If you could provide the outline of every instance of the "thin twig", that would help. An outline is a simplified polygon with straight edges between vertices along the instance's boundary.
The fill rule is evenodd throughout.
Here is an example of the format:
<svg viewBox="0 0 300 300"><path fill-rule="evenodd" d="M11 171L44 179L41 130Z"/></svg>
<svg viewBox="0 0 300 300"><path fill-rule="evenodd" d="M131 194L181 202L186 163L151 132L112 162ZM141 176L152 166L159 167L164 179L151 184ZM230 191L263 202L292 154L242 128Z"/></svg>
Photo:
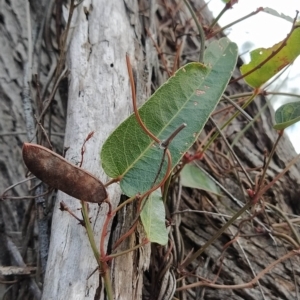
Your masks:
<svg viewBox="0 0 300 300"><path fill-rule="evenodd" d="M225 99L240 112L249 122L253 121L253 118L243 109L235 102L224 94L223 93L222 98L224 98Z"/></svg>
<svg viewBox="0 0 300 300"><path fill-rule="evenodd" d="M231 147L228 141L224 135L222 131L218 126L216 122L214 121L212 117L210 117L210 120L214 125L217 129L219 133L223 139L223 140L234 158L240 167L247 178L252 187L254 186L254 183L245 169L243 165L240 161L238 157L234 151Z"/></svg>
<svg viewBox="0 0 300 300"><path fill-rule="evenodd" d="M231 27L236 24L246 19L255 15L261 11L263 11L263 9L264 8L260 7L255 11L254 11L243 17L217 30L213 32L208 35L207 34L207 39L209 39L213 37L219 33L230 27Z"/></svg>

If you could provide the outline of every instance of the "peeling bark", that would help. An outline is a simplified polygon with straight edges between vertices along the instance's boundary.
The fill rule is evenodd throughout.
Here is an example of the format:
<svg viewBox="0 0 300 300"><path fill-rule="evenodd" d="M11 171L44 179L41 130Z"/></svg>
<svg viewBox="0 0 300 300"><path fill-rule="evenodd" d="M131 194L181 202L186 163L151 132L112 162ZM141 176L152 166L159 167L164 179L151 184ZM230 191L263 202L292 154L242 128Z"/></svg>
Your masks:
<svg viewBox="0 0 300 300"><path fill-rule="evenodd" d="M79 160L80 148L84 140L89 133L94 131L94 136L86 145L83 167L104 182L108 179L101 169L100 154L101 147L107 137L131 112L131 94L125 58L126 52L130 56L136 76L138 85L138 99L146 99L151 89L147 89L147 84L150 80L144 73L149 63L148 53L143 53L143 47L140 41L142 32L138 14L137 1L98 1L90 4L85 2L77 9L73 19L74 30L68 53L68 63L70 71L69 80L69 95L65 141L65 146L71 147L67 153L67 159ZM77 225L73 218L58 210L58 202L62 200L73 210L78 209L78 204L62 193L58 193L58 201L54 210L50 252L44 288L43 299L77 299L88 298L93 299L100 289L100 299L104 299L103 283L99 283L99 277L97 273L86 280L96 267L96 262L94 258L84 230ZM111 269L115 299L140 299L143 279L143 269L147 267L147 250L138 254L133 252L114 260ZM107 205L102 204L98 215L97 205L89 205L91 219L98 244L100 235L107 212ZM114 208L120 202L120 191L117 184L108 189L110 200ZM123 228L128 228L135 216L130 214L130 207L121 213L127 216L117 226ZM123 247L129 247L138 243L138 238L132 237Z"/></svg>

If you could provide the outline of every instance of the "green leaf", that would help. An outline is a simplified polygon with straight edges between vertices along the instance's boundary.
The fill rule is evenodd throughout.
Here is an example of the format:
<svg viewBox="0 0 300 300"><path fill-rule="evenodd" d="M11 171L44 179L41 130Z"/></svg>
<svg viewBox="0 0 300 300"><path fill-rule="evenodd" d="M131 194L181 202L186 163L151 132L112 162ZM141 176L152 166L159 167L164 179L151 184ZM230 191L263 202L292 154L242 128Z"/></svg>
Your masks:
<svg viewBox="0 0 300 300"><path fill-rule="evenodd" d="M207 191L207 192L211 192L220 196L220 191L218 187L201 169L196 166L192 164L189 164L185 165L181 172L181 184L184 186L191 188L195 188Z"/></svg>
<svg viewBox="0 0 300 300"><path fill-rule="evenodd" d="M275 122L278 123L272 127L277 130L282 130L294 124L299 121L300 121L300 102L292 102L283 105L275 111Z"/></svg>
<svg viewBox="0 0 300 300"><path fill-rule="evenodd" d="M294 61L300 53L300 27L294 29L290 37L287 41L286 45L275 55L258 69L244 78L247 83L251 86L255 88L259 87L266 82L275 75L286 66ZM266 59L275 51L282 45L282 41L269 48L259 48L254 50L250 53L251 59L250 63L243 65L240 69L243 75L256 67L260 64Z"/></svg>
<svg viewBox="0 0 300 300"><path fill-rule="evenodd" d="M212 112L216 106L231 76L236 63L237 55L237 45L224 38L210 44L205 53L205 65L196 62L188 64L178 70L166 83L161 86L139 110L141 118L148 129L162 141L169 137L171 133L183 123L188 124L174 139L169 146L172 159L172 167L178 164L183 155L192 145L197 138ZM143 193L152 187L162 162L164 151L147 136L137 123L135 116L131 114L108 138L104 144L101 153L102 166L107 175L113 178L120 178L120 185L123 192L129 197L139 193ZM168 163L165 157L157 183L164 177Z"/></svg>
<svg viewBox="0 0 300 300"><path fill-rule="evenodd" d="M293 18L290 17L283 14L284 13L279 13L275 10L271 8L267 7L264 7L263 10L264 12L269 14L283 19L292 23L293 23Z"/></svg>
<svg viewBox="0 0 300 300"><path fill-rule="evenodd" d="M168 234L165 223L165 209L160 191L156 190L149 196L143 209L140 216L143 225L148 238L150 242L154 242L162 245L166 245L168 241Z"/></svg>

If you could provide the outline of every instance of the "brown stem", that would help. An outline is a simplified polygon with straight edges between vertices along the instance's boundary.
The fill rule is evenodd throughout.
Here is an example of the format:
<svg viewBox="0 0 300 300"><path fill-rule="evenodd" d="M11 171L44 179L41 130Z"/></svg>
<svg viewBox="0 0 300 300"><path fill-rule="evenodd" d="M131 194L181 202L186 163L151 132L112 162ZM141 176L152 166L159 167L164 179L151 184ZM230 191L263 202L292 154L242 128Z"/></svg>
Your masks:
<svg viewBox="0 0 300 300"><path fill-rule="evenodd" d="M160 140L151 132L147 129L140 117L137 106L136 101L136 95L134 79L129 56L126 53L126 60L128 72L130 78L130 82L132 93L132 102L135 116L140 126L148 136L152 138L155 142L160 143Z"/></svg>

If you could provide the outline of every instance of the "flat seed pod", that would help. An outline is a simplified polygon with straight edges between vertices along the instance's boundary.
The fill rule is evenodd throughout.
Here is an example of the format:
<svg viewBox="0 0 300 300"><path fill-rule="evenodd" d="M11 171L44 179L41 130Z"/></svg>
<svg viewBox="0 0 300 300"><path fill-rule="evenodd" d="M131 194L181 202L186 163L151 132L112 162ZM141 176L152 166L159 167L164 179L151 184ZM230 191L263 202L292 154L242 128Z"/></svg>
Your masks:
<svg viewBox="0 0 300 300"><path fill-rule="evenodd" d="M23 159L28 169L39 179L50 186L59 190L73 197L87 202L98 203L102 203L108 196L105 188L102 182L90 173L72 164L56 153L42 146L36 144L24 143L22 151L23 153Z"/></svg>

